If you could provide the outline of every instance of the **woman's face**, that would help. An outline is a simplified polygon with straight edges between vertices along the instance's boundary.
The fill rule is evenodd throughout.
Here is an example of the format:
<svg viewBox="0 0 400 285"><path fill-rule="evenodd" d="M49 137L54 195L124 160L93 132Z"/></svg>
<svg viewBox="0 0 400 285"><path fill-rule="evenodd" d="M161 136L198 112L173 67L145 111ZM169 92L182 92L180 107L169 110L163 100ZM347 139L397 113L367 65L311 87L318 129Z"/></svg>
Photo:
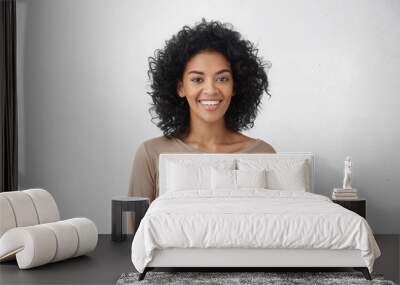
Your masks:
<svg viewBox="0 0 400 285"><path fill-rule="evenodd" d="M187 62L182 79L178 84L177 92L180 97L186 97L190 108L190 112L191 120L201 120L208 123L213 123L222 120L230 104L231 98L233 95L233 88L234 84L231 67L229 61L219 52L199 52Z"/></svg>

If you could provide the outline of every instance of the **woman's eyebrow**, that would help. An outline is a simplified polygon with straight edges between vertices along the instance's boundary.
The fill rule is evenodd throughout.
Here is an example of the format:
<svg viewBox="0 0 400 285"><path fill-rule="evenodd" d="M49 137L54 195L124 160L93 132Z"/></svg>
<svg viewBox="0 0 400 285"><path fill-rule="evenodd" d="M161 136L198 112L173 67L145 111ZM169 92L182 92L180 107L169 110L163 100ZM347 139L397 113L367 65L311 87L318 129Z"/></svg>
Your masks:
<svg viewBox="0 0 400 285"><path fill-rule="evenodd" d="M231 70L227 69L223 69L219 71L215 74L220 74L226 72L232 73L231 72ZM191 71L189 71L188 74L194 73L197 74L204 75L204 72L193 70Z"/></svg>

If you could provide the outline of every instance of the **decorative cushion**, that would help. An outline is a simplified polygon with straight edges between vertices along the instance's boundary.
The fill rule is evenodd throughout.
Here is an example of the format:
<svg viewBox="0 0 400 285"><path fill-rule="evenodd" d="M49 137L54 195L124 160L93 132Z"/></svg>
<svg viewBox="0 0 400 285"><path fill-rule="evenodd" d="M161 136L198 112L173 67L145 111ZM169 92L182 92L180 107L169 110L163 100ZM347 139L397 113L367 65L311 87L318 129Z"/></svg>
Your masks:
<svg viewBox="0 0 400 285"><path fill-rule="evenodd" d="M177 160L168 162L167 167L167 182L166 180L167 191L180 191L197 189L198 190L209 190L211 187L211 168L220 169L234 169L234 161L219 161L211 165L208 163L202 163L199 161L194 162L190 160Z"/></svg>
<svg viewBox="0 0 400 285"><path fill-rule="evenodd" d="M257 170L242 170L238 169L240 170L236 170L237 178L237 187L240 188L267 188L267 172L265 169Z"/></svg>
<svg viewBox="0 0 400 285"><path fill-rule="evenodd" d="M307 178L309 175L306 165L306 161L294 159L282 159L270 160L256 159L252 160L248 159L238 159L238 168L241 170L267 170L267 188L277 190L309 191L311 187Z"/></svg>
<svg viewBox="0 0 400 285"><path fill-rule="evenodd" d="M236 154L198 154L166 153L160 154L159 161L159 192L161 196L168 191L175 190L170 188L175 186L175 181L181 180L185 170L177 171L175 175L171 175L171 163L177 163L185 168L202 167L214 167L218 169L242 170L251 171L257 170L259 171L266 170L267 189L305 191L313 192L314 176L314 159L312 153L304 153L284 153L270 154L262 153L246 154L242 153ZM211 176L203 175L206 177L192 180L188 179L176 188L183 189L198 190L203 193L209 192L216 193ZM232 183L227 182L232 179L222 179L217 182L217 189L223 189L230 191ZM202 177L197 172L187 176ZM221 194L221 190L216 191ZM191 185L196 183L196 186Z"/></svg>
<svg viewBox="0 0 400 285"><path fill-rule="evenodd" d="M236 170L226 169L220 169L212 168L211 171L211 188L212 190L225 189L230 190L234 190L237 188L236 177Z"/></svg>
<svg viewBox="0 0 400 285"><path fill-rule="evenodd" d="M194 166L190 167L185 167L184 165L173 163L171 163L168 168L167 187L168 191L179 191L195 189L206 189L210 187L210 167L198 167Z"/></svg>
<svg viewBox="0 0 400 285"><path fill-rule="evenodd" d="M237 170L223 169L219 169L211 168L211 189L214 190L222 189L229 190L237 190L241 188L266 188L267 184L266 169L258 170Z"/></svg>

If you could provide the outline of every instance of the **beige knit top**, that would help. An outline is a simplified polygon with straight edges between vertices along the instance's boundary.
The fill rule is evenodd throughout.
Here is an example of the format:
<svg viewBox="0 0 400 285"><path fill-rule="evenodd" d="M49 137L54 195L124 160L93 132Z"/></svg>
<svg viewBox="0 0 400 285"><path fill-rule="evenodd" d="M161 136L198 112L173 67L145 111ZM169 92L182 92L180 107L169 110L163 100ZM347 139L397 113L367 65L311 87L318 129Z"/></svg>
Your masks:
<svg viewBox="0 0 400 285"><path fill-rule="evenodd" d="M148 197L152 201L157 197L159 192L158 177L158 162L159 154L164 153L205 153L185 143L181 140L176 138L169 139L163 136L148 140L141 144L136 152L130 178L128 196L133 196ZM275 153L273 147L261 139L257 139L255 143L236 153ZM134 216L128 214L128 233L132 233L134 226L133 220Z"/></svg>

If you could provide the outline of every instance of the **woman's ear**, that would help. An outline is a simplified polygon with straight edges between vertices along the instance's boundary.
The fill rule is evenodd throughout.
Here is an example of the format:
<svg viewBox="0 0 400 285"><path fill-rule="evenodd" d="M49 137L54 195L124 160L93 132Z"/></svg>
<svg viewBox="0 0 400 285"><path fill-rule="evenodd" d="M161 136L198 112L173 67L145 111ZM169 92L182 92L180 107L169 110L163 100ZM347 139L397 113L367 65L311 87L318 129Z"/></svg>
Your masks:
<svg viewBox="0 0 400 285"><path fill-rule="evenodd" d="M182 98L185 97L185 96L182 89L183 89L182 86L183 85L182 81L179 80L177 86L177 92L178 96Z"/></svg>

